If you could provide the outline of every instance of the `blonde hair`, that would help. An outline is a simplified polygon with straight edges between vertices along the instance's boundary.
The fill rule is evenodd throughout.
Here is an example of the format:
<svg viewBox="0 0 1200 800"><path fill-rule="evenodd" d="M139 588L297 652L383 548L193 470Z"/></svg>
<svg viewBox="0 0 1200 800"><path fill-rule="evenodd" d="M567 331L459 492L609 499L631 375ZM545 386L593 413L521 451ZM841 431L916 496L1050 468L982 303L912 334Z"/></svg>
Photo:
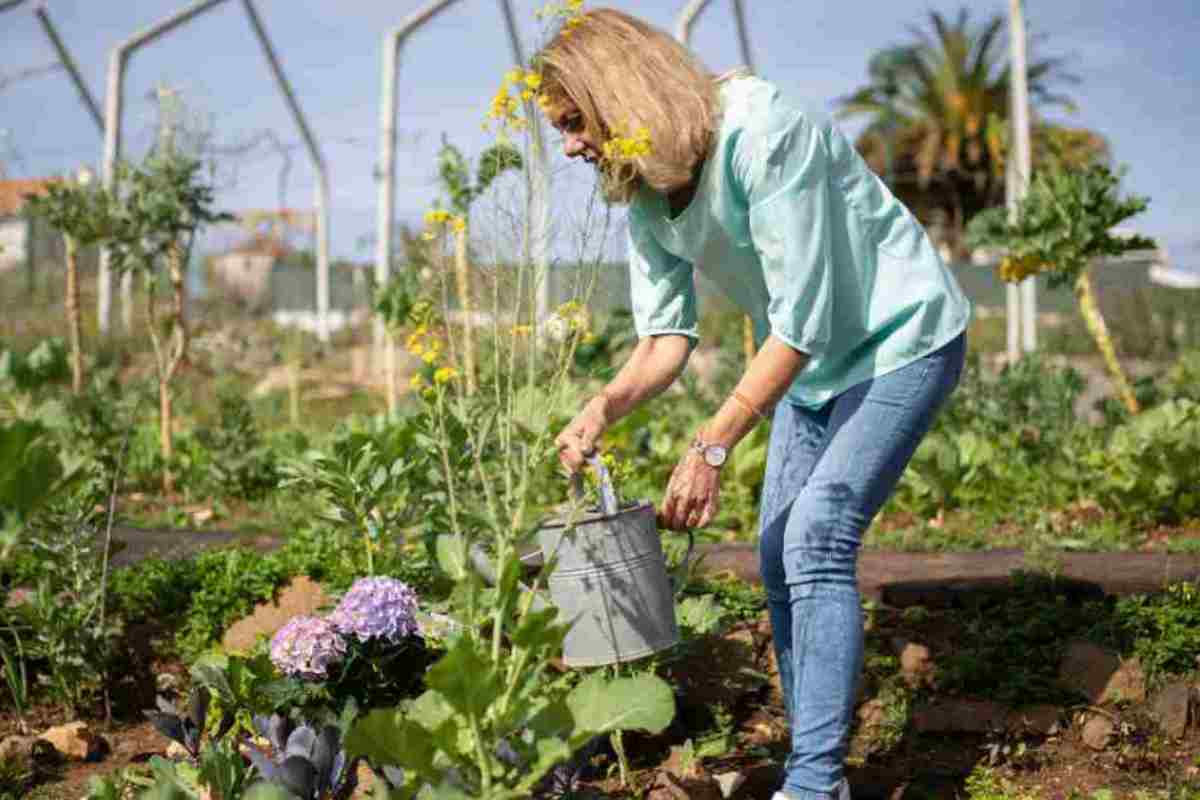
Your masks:
<svg viewBox="0 0 1200 800"><path fill-rule="evenodd" d="M690 184L707 155L718 121L716 80L694 55L667 33L621 11L605 8L587 11L559 30L536 58L544 79L541 90L546 106L552 109L568 98L581 112L586 132L600 142L631 136L642 128L649 132L650 152L628 160L604 160L601 166L604 195L611 201L628 202L642 185L666 194Z"/></svg>

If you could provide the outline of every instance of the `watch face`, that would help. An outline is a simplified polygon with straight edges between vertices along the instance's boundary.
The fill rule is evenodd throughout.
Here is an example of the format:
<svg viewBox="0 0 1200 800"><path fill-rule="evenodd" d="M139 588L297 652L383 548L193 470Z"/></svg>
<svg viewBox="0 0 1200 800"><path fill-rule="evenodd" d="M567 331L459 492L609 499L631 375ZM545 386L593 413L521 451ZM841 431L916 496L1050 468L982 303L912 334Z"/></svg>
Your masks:
<svg viewBox="0 0 1200 800"><path fill-rule="evenodd" d="M719 445L710 445L705 448L704 455L706 463L714 467L720 467L725 461L727 457L727 449Z"/></svg>

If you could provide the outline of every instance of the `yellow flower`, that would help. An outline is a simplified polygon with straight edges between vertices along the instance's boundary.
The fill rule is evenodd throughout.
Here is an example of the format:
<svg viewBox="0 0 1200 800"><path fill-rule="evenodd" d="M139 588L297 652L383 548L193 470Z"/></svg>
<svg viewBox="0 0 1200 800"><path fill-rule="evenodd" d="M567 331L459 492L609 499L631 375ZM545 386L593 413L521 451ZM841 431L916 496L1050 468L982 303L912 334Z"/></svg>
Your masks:
<svg viewBox="0 0 1200 800"><path fill-rule="evenodd" d="M542 76L536 72L530 71L525 74L524 78L524 82L527 87L532 90L537 90L542 85Z"/></svg>
<svg viewBox="0 0 1200 800"><path fill-rule="evenodd" d="M409 384L411 389L416 390L420 390L424 385L424 379L421 373L417 372L411 378Z"/></svg>
<svg viewBox="0 0 1200 800"><path fill-rule="evenodd" d="M435 348L431 348L424 351L421 355L422 360L427 364L431 365L436 362L440 354L440 352Z"/></svg>
<svg viewBox="0 0 1200 800"><path fill-rule="evenodd" d="M631 137L617 135L602 144L603 156L611 161L628 161L649 155L653 150L648 128L640 126Z"/></svg>
<svg viewBox="0 0 1200 800"><path fill-rule="evenodd" d="M531 100L534 96L534 92L530 89L526 89L521 92L521 96L522 100L527 101Z"/></svg>
<svg viewBox="0 0 1200 800"><path fill-rule="evenodd" d="M520 70L513 69L505 73L504 80L504 84L519 83L522 79L522 74Z"/></svg>
<svg viewBox="0 0 1200 800"><path fill-rule="evenodd" d="M999 267L999 273L1002 280L1014 283L1020 282L1031 275L1035 274L1043 269L1045 265L1039 262L1032 256L1019 257L1007 256L1001 260Z"/></svg>
<svg viewBox="0 0 1200 800"><path fill-rule="evenodd" d="M454 231L458 233L461 233L465 231L467 226L465 218L461 216L454 216L451 221L451 225Z"/></svg>
<svg viewBox="0 0 1200 800"><path fill-rule="evenodd" d="M532 325L514 325L511 330L511 331L514 336L525 336L532 333Z"/></svg>
<svg viewBox="0 0 1200 800"><path fill-rule="evenodd" d="M454 379L458 376L457 370L451 367L443 366L435 371L433 378L435 383L440 385L448 382Z"/></svg>

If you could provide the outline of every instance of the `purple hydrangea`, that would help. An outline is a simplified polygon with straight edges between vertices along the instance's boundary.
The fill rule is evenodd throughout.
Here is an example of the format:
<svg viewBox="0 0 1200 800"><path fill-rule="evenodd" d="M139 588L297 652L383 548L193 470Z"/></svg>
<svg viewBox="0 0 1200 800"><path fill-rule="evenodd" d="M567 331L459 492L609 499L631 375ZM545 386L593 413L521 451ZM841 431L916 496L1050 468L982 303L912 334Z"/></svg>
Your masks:
<svg viewBox="0 0 1200 800"><path fill-rule="evenodd" d="M274 665L286 675L312 680L327 678L328 667L342 659L346 652L347 645L339 631L328 619L309 616L297 616L287 623L273 636L270 647L270 657Z"/></svg>
<svg viewBox="0 0 1200 800"><path fill-rule="evenodd" d="M353 636L364 642L375 638L394 643L419 631L416 618L417 597L414 591L402 581L387 577L370 577L358 579L343 597L329 618L338 631L347 636Z"/></svg>

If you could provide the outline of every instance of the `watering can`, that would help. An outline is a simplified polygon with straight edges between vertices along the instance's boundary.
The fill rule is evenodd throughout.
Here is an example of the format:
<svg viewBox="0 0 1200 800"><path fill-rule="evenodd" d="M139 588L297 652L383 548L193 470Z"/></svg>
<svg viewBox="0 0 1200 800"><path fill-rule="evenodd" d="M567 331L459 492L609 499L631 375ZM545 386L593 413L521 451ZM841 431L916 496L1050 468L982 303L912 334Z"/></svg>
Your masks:
<svg viewBox="0 0 1200 800"><path fill-rule="evenodd" d="M552 560L555 566L548 579L549 599L558 607L560 619L572 623L563 644L563 662L570 667L593 667L635 660L672 647L680 640L674 612L675 586L667 570L653 504L646 502L619 509L609 472L595 454L588 459L599 481L600 508L560 515L543 523L536 532L539 549L524 559L526 564ZM495 572L481 551L472 551L471 561L487 581L493 582ZM690 531L685 565L689 562L695 542ZM572 478L575 494L582 496L579 475Z"/></svg>

